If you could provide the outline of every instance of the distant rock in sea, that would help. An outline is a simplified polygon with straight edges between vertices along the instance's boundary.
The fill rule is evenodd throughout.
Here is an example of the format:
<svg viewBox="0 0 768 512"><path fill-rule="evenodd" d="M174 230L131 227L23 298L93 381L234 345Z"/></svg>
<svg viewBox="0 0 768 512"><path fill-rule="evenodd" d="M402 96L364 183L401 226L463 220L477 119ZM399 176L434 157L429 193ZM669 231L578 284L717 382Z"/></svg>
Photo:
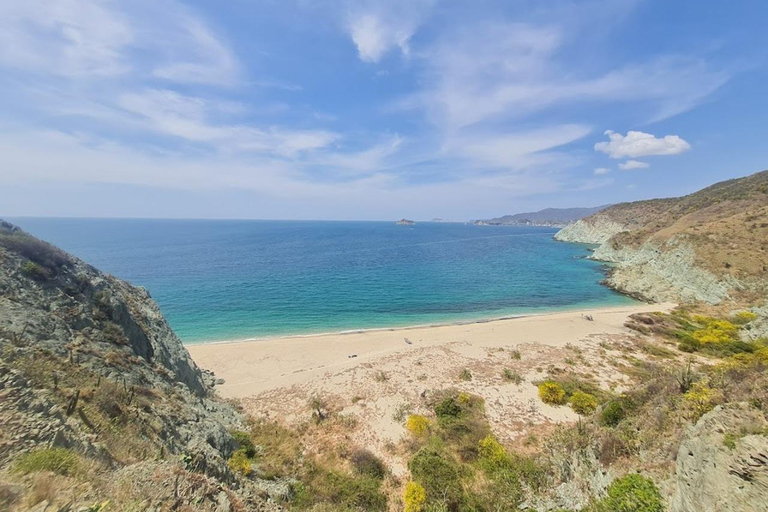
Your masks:
<svg viewBox="0 0 768 512"><path fill-rule="evenodd" d="M396 222L397 225L408 225L410 226L415 225L415 221L403 218L397 221Z"/></svg>

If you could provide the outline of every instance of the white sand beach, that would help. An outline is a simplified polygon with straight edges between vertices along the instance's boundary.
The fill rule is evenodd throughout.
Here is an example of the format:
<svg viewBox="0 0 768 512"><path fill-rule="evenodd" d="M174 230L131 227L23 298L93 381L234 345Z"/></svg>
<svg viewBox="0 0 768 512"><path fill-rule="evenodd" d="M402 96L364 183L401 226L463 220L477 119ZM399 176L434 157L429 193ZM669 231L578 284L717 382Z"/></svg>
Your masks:
<svg viewBox="0 0 768 512"><path fill-rule="evenodd" d="M188 345L187 348L198 365L213 372L226 382L217 389L223 397L244 398L272 390L323 379L329 375L365 365L375 365L384 359L393 356L405 357L412 353L449 346L465 357L482 359L488 350L526 345L534 353L538 344L544 351L547 347L562 348L568 343L580 345L593 336L628 333L623 323L629 315L641 312L670 310L675 304L640 304L630 306L612 307L538 315L492 321L434 326L375 330L311 336L282 337L263 340ZM442 372L447 368L423 368L429 372ZM593 316L593 321L584 320L587 315Z"/></svg>

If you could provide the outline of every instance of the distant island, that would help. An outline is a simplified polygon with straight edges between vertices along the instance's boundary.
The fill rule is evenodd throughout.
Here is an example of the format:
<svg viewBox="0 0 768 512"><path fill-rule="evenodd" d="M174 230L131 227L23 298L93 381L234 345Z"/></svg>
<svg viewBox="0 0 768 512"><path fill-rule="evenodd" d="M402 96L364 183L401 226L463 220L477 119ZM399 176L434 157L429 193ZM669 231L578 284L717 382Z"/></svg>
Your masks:
<svg viewBox="0 0 768 512"><path fill-rule="evenodd" d="M604 205L590 208L548 208L538 211L521 213L484 220L477 220L473 222L476 225L509 225L562 227L603 210L611 205Z"/></svg>
<svg viewBox="0 0 768 512"><path fill-rule="evenodd" d="M415 221L403 218L397 221L396 222L397 225L408 225L410 226L415 225Z"/></svg>

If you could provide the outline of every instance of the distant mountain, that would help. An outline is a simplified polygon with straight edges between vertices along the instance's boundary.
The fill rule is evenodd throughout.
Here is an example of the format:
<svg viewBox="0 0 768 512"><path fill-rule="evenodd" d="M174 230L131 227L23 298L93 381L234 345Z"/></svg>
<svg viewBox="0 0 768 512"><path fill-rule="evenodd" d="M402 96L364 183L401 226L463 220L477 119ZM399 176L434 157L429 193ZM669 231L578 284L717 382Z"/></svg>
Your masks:
<svg viewBox="0 0 768 512"><path fill-rule="evenodd" d="M587 208L548 208L535 212L529 212L514 214L486 220L478 220L473 223L477 225L519 225L550 226L561 227L578 220L596 213L606 208L611 205L602 205L602 206Z"/></svg>

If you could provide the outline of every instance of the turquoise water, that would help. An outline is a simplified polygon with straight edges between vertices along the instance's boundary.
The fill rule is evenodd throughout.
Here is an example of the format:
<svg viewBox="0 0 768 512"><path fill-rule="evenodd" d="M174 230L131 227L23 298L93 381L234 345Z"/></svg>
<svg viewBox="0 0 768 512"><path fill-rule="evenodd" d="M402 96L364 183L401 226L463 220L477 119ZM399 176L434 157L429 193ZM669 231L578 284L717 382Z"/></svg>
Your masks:
<svg viewBox="0 0 768 512"><path fill-rule="evenodd" d="M488 227L458 224L420 223L413 227L377 222L48 219L9 219L28 231L59 246L103 270L147 288L184 342L203 342L459 321L634 302L598 284L604 274L600 264L583 258L588 253L586 247L552 241L556 229L533 227Z"/></svg>

